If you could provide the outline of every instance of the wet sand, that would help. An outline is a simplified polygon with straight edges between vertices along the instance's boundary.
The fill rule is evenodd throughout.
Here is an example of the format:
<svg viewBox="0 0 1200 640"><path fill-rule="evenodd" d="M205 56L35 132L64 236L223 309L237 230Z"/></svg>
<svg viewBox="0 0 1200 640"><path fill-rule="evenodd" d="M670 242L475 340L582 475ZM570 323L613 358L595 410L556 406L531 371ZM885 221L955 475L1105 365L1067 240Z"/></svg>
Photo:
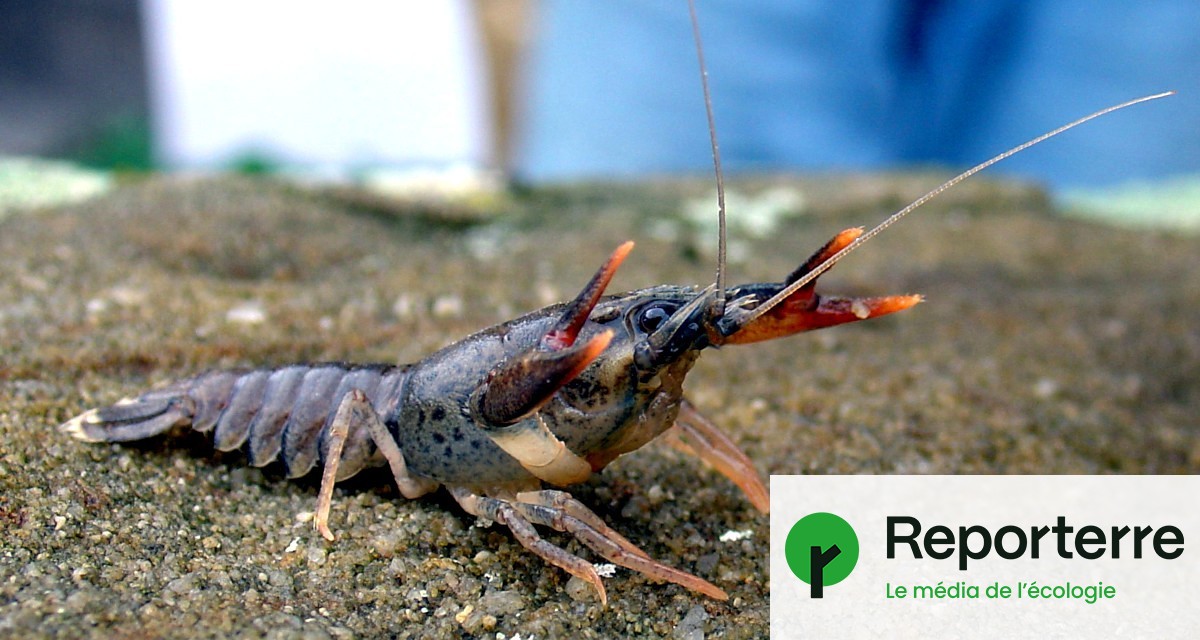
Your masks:
<svg viewBox="0 0 1200 640"><path fill-rule="evenodd" d="M631 237L639 242L611 286L620 291L664 282L701 283L712 278L711 237L695 239L680 202L707 193L703 182L625 187L588 186L516 195L491 222L433 206L391 206L338 193L316 196L267 182L153 180L128 184L92 202L0 219L0 636L12 637L622 637L763 637L769 624L768 523L718 474L664 446L651 444L572 492L655 558L708 578L732 596L722 603L621 570L607 580L609 608L521 547L499 526L480 526L443 494L406 502L382 474L368 474L336 491L332 521L338 540L328 544L298 515L313 510L316 481L286 482L278 469L248 469L239 454L214 455L201 436L161 438L134 446L87 445L62 436L54 426L82 410L208 368L335 360L408 362L486 325L573 295L613 247ZM976 179L919 212L825 275L819 290L849 294L923 293L928 301L893 317L705 355L688 380L689 396L768 473L1191 473L1200 467L1200 277L1200 238L1120 229L1058 217L1035 188ZM777 280L843 227L873 224L934 183L929 177L869 178L783 179L734 186L772 214L764 192L804 197L805 207L760 239L734 234L730 280ZM549 533L548 538L590 558L577 542ZM749 532L742 540L721 542L728 531Z"/></svg>

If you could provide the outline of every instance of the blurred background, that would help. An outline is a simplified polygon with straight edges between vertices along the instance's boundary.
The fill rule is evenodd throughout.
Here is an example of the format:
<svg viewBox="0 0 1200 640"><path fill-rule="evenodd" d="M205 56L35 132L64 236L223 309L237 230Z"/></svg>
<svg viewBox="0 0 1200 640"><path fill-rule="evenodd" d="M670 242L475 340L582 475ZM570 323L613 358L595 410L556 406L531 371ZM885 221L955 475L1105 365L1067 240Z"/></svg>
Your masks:
<svg viewBox="0 0 1200 640"><path fill-rule="evenodd" d="M106 170L195 169L283 170L322 177L356 177L376 171L461 176L491 175L533 182L709 172L711 158L687 9L684 0L445 0L433 3L349 2L343 3L150 0L8 0L0 4L0 155L63 158ZM1041 180L1062 190L1102 188L1129 181L1185 181L1200 172L1200 2L1171 0L1140 4L1052 1L867 0L852 4L812 0L698 0L722 151L730 172L852 171L923 167L963 168L1080 115L1137 96L1175 88L1181 95L1113 116L1005 163L1000 172Z"/></svg>

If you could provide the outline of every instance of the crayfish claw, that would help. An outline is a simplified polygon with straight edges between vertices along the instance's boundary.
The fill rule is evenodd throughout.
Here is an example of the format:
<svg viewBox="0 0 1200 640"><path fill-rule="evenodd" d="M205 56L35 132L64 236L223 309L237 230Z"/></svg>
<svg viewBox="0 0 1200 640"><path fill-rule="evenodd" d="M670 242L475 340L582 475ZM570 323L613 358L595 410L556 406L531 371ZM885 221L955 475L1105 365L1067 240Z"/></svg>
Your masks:
<svg viewBox="0 0 1200 640"><path fill-rule="evenodd" d="M864 227L853 227L840 232L818 250L784 280L784 284L791 284L828 260L859 237L864 233Z"/></svg>
<svg viewBox="0 0 1200 640"><path fill-rule="evenodd" d="M477 419L486 428L507 426L526 418L548 401L558 390L576 377L603 352L613 338L613 331L607 330L594 336L585 343L553 351L546 351L536 347L505 361L490 372L474 394L471 405Z"/></svg>
<svg viewBox="0 0 1200 640"><path fill-rule="evenodd" d="M719 336L713 341L717 344L744 344L785 337L793 334L881 316L910 308L924 299L919 295L904 295L860 298L825 296L815 291L818 275L827 270L842 252L852 246L863 234L863 229L855 227L841 231L811 256L780 283L746 285L737 289L723 319Z"/></svg>
<svg viewBox="0 0 1200 640"><path fill-rule="evenodd" d="M776 306L769 312L748 323L725 340L725 344L745 344L784 337L797 333L878 317L907 309L923 301L923 295L901 295L877 297L846 297L824 296L809 292L807 297L801 295L807 290L801 289L795 298L786 300Z"/></svg>
<svg viewBox="0 0 1200 640"><path fill-rule="evenodd" d="M635 245L632 241L627 241L616 248L572 302L567 304L558 321L542 337L537 345L522 353L507 360L492 370L474 395L472 406L475 416L486 427L504 427L526 418L546 402L563 386L580 374L609 344L613 336L612 330L599 333L582 345L577 344L579 333L620 265Z"/></svg>
<svg viewBox="0 0 1200 640"><path fill-rule="evenodd" d="M565 348L574 344L580 331L620 265L635 245L633 241L627 241L615 249L606 261L597 271L572 302L568 303L558 322L542 339L542 344L545 348L556 350Z"/></svg>
<svg viewBox="0 0 1200 640"><path fill-rule="evenodd" d="M575 378L604 351L612 339L613 331L607 330L593 336L588 342L548 352L539 345L504 362L493 370L472 394L469 404L474 419L492 441L538 479L558 485L579 483L591 475L592 469L588 462L571 451L543 422L537 411L551 399L558 390Z"/></svg>

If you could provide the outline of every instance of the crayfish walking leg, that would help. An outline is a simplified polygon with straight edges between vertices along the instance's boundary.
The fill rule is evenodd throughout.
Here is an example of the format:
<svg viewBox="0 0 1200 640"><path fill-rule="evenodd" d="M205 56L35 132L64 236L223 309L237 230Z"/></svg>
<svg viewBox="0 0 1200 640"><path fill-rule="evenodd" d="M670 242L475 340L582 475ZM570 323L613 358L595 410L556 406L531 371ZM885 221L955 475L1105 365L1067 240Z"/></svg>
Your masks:
<svg viewBox="0 0 1200 640"><path fill-rule="evenodd" d="M473 515L480 516L507 526L522 546L552 564L591 584L598 594L603 605L608 603L603 583L592 564L542 539L532 525L537 524L571 535L593 551L613 563L641 573L653 579L672 582L720 600L729 599L722 589L698 577L653 560L645 552L611 529L581 503L559 491L537 491L520 493L513 499L481 496L459 486L449 490L463 509Z"/></svg>
<svg viewBox="0 0 1200 640"><path fill-rule="evenodd" d="M403 455L364 392L356 388L344 394L329 428L329 447L325 460L314 519L314 527L326 540L333 541L334 537L328 526L328 519L334 486L339 479L337 473L341 460L343 447L352 426L363 425L367 428L370 437L386 459L401 493L405 498L414 499L433 491L439 486L437 482L413 476L409 473Z"/></svg>

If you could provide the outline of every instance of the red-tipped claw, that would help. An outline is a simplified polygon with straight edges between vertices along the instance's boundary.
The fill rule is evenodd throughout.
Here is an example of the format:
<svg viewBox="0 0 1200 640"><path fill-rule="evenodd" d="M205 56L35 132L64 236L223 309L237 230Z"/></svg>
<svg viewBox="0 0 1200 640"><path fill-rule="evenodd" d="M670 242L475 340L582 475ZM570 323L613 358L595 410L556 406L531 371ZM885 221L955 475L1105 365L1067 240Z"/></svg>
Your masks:
<svg viewBox="0 0 1200 640"><path fill-rule="evenodd" d="M779 338L801 332L877 317L910 308L923 300L921 295L906 295L862 298L823 296L815 292L815 278L769 310L720 340L718 344L744 344ZM863 228L850 228L839 233L774 289L778 292L802 277L850 244L863 233ZM752 294L761 302L773 295L769 287L763 291L756 291Z"/></svg>
<svg viewBox="0 0 1200 640"><path fill-rule="evenodd" d="M607 347L613 336L612 331L604 331L584 343L555 351L532 350L510 359L492 371L477 392L474 408L478 417L487 425L499 427L512 424L528 416L550 400L554 393L581 373Z"/></svg>
<svg viewBox="0 0 1200 640"><path fill-rule="evenodd" d="M574 344L579 332L613 276L634 245L634 241L627 241L615 249L608 259L597 271L584 288L567 307L556 325L542 339L542 345L551 350L561 349Z"/></svg>
<svg viewBox="0 0 1200 640"><path fill-rule="evenodd" d="M557 322L542 338L537 345L508 359L492 370L475 394L474 407L477 418L487 425L495 427L510 425L530 415L551 399L557 391L576 377L603 352L613 337L612 331L603 331L582 344L576 344L580 332L615 272L635 245L631 240L617 247L572 302L567 305Z"/></svg>

